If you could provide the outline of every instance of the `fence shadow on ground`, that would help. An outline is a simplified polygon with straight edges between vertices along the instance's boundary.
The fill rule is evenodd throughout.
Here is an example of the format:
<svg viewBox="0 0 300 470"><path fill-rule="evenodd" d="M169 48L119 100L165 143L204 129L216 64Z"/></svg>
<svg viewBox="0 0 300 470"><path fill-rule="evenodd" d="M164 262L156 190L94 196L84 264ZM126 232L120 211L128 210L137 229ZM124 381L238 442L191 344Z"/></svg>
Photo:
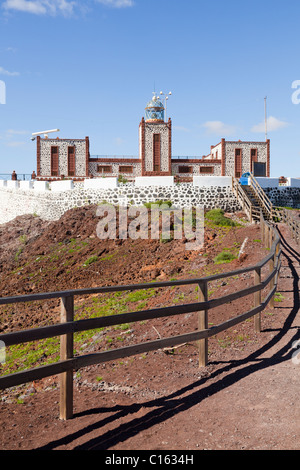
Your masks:
<svg viewBox="0 0 300 470"><path fill-rule="evenodd" d="M228 360L222 368L222 362L210 363L221 367L216 370L208 377L202 378L187 386L165 397L127 406L101 407L90 409L74 415L74 419L89 415L95 415L105 413L112 414L62 438L53 441L35 450L52 450L62 446L67 446L78 439L86 438L86 443L75 446L73 450L107 450L156 425L192 408L207 398L227 388L254 373L274 366L283 362L291 360L291 346L293 342L300 338L300 333L298 327L291 340L290 338L271 358L261 358L265 353L285 338L286 333L291 330L293 322L299 310L300 305L299 298L299 278L293 257L299 265L300 256L291 246L281 233L282 254L286 260L291 274L293 285L293 306L288 314L283 326L269 342L242 360ZM118 425L113 429L91 439L87 438L89 434L101 429L105 426L127 417L129 418L128 422ZM135 418L133 415L143 408L150 409L144 416Z"/></svg>

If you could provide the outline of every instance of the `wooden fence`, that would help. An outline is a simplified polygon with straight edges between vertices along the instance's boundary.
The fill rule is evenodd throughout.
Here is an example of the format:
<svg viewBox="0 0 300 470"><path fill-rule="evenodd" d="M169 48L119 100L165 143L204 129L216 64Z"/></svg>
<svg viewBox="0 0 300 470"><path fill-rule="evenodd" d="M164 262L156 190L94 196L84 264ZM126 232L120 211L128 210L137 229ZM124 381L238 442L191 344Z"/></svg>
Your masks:
<svg viewBox="0 0 300 470"><path fill-rule="evenodd" d="M274 209L274 216L279 220L287 225L294 240L297 242L298 246L300 246L300 217L296 219L291 212L291 210L283 208L277 207L275 208ZM299 212L299 217L300 215L300 210Z"/></svg>
<svg viewBox="0 0 300 470"><path fill-rule="evenodd" d="M66 420L73 416L73 371L83 367L102 363L168 347L174 347L182 343L199 341L199 366L206 366L208 362L208 339L225 330L244 321L253 316L256 332L261 331L261 320L260 315L269 303L273 303L280 266L280 238L276 228L261 219L261 235L266 247L271 249L267 257L255 265L232 271L201 278L174 281L107 287L100 287L0 298L0 305L13 304L59 298L61 299L61 323L49 326L1 334L0 339L7 346L15 345L57 336L60 336L60 360L55 363L0 377L0 389L11 387L54 375L60 374L60 418ZM177 336L159 339L116 349L73 357L73 337L76 332L145 320L185 314L191 312L198 312L199 324L199 330ZM198 284L199 288L199 302L127 313L98 318L78 320L74 322L74 297L83 295L99 293L107 293L174 286ZM245 312L218 325L208 328L208 313L210 309L223 305L246 296L254 294L254 304L252 309ZM250 272L254 273L252 286L218 298L208 300L208 286L210 282L229 277L241 275ZM262 280L262 268L269 263L269 268L266 279ZM262 296L264 288L268 288L266 296L263 300Z"/></svg>

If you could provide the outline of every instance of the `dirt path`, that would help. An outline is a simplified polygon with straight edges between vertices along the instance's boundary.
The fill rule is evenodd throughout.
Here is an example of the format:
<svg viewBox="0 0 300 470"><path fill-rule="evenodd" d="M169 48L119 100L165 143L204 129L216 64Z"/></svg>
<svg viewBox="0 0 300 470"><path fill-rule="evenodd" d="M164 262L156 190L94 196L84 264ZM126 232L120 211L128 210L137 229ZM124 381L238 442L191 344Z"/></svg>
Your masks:
<svg viewBox="0 0 300 470"><path fill-rule="evenodd" d="M57 389L51 391L51 378L48 393L37 393L25 400L23 405L17 407L8 403L2 406L1 419L6 431L1 435L0 449L32 449L145 450L260 449L276 450L289 449L300 449L300 411L299 400L300 378L300 360L292 360L294 342L300 339L299 294L300 257L299 250L290 237L285 226L280 224L279 228L282 238L282 267L277 291L281 293L281 302L276 302L274 309L265 313L262 324L263 331L242 349L228 348L221 351L213 350L209 365L203 369L197 367L197 354L192 347L183 348L181 356L169 356L160 352L151 353L145 361L135 360L135 383L132 379L126 384L126 367L123 372L124 381L117 384L111 371L112 383L105 386L94 378L101 373L91 366L76 384L74 396L75 417L66 423L58 420L58 407L59 393ZM157 370L152 366L157 363Z"/></svg>

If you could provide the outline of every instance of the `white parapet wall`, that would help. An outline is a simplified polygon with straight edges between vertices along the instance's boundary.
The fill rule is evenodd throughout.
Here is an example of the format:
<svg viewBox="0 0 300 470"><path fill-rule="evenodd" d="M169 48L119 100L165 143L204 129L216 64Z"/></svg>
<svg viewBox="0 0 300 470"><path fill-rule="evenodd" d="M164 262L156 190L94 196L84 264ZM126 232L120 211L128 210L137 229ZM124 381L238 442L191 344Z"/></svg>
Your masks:
<svg viewBox="0 0 300 470"><path fill-rule="evenodd" d="M208 187L218 186L221 187L231 187L232 185L232 177L224 176L194 176L193 179L193 186Z"/></svg>
<svg viewBox="0 0 300 470"><path fill-rule="evenodd" d="M279 178L277 177L254 177L262 188L274 188L279 187Z"/></svg>
<svg viewBox="0 0 300 470"><path fill-rule="evenodd" d="M106 177L104 178L97 178L85 179L84 182L84 189L113 189L118 187L118 181L117 177Z"/></svg>
<svg viewBox="0 0 300 470"><path fill-rule="evenodd" d="M6 187L9 189L18 189L19 187L19 181L13 180L8 180L7 183Z"/></svg>
<svg viewBox="0 0 300 470"><path fill-rule="evenodd" d="M0 188L6 188L7 186L7 181L5 180L0 180Z"/></svg>
<svg viewBox="0 0 300 470"><path fill-rule="evenodd" d="M298 188L300 187L300 179L296 178L290 178L292 177L286 179L288 179L288 186Z"/></svg>
<svg viewBox="0 0 300 470"><path fill-rule="evenodd" d="M25 190L29 190L33 189L34 184L33 181L20 181L19 186L20 189Z"/></svg>
<svg viewBox="0 0 300 470"><path fill-rule="evenodd" d="M135 186L139 187L148 186L174 186L174 177L172 176L145 176L143 177L136 177L135 180Z"/></svg>
<svg viewBox="0 0 300 470"><path fill-rule="evenodd" d="M66 191L74 189L74 184L73 180L62 180L60 181L54 181L50 183L50 189L54 192Z"/></svg>
<svg viewBox="0 0 300 470"><path fill-rule="evenodd" d="M39 191L43 192L45 191L49 191L49 182L45 181L34 181L34 189L35 191Z"/></svg>

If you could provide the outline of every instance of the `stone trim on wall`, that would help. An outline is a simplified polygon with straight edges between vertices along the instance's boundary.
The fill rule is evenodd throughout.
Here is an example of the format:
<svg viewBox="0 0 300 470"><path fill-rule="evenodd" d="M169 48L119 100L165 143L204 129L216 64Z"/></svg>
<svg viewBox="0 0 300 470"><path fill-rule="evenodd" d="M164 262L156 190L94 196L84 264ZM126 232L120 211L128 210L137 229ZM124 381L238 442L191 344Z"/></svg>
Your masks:
<svg viewBox="0 0 300 470"><path fill-rule="evenodd" d="M226 139L222 138L221 143L221 150L222 148L221 154L222 152L221 159L222 163L221 164L221 176L225 176L226 170L225 153L225 140Z"/></svg>
<svg viewBox="0 0 300 470"><path fill-rule="evenodd" d="M36 137L37 143L37 176L40 176L41 166L41 155L40 140L40 136L38 136Z"/></svg>
<svg viewBox="0 0 300 470"><path fill-rule="evenodd" d="M270 177L270 139L267 139L267 175L265 176Z"/></svg>
<svg viewBox="0 0 300 470"><path fill-rule="evenodd" d="M89 148L90 144L89 141L89 137L87 137L85 138L86 144L86 175L88 178L89 174L89 161L90 155Z"/></svg>
<svg viewBox="0 0 300 470"><path fill-rule="evenodd" d="M143 117L140 124L140 144L141 152L140 157L142 164L142 176L146 175L145 174L145 122L144 117Z"/></svg>
<svg viewBox="0 0 300 470"><path fill-rule="evenodd" d="M169 139L169 171L171 175L172 167L172 122L170 117L168 121Z"/></svg>

